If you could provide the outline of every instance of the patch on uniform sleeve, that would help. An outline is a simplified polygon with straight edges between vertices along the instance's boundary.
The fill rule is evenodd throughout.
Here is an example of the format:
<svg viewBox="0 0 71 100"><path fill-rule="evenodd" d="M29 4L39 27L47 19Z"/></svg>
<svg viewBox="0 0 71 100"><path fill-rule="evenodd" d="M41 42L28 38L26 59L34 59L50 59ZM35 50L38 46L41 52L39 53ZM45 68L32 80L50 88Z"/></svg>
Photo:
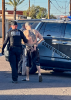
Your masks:
<svg viewBox="0 0 71 100"><path fill-rule="evenodd" d="M11 34L13 36L20 36L20 32L18 31L12 31Z"/></svg>

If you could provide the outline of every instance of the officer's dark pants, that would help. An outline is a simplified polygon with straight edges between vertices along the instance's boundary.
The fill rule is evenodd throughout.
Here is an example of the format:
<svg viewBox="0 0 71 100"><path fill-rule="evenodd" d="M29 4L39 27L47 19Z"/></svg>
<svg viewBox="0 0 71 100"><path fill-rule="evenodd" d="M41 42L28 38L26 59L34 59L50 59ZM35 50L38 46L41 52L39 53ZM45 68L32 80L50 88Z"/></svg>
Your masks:
<svg viewBox="0 0 71 100"><path fill-rule="evenodd" d="M18 63L20 59L20 55L22 54L22 50L21 47L11 47L10 52L10 63L12 70L12 79L13 81L17 81L18 77Z"/></svg>

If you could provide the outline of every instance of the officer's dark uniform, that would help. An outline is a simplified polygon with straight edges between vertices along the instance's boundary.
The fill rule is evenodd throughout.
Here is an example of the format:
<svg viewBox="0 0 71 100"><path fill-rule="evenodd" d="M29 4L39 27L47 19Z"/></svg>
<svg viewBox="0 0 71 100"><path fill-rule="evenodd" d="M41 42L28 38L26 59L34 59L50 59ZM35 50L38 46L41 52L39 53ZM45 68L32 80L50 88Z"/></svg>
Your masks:
<svg viewBox="0 0 71 100"><path fill-rule="evenodd" d="M17 29L11 29L13 30L9 31L7 36L5 40L3 45L2 52L3 53L5 47L8 41L10 41L10 61L9 59L12 70L12 79L13 81L17 81L18 77L18 63L20 59L20 56L22 52L21 40L22 38L24 42L27 43L28 41L24 35L23 32ZM15 21L11 23L14 25L18 25L17 24Z"/></svg>

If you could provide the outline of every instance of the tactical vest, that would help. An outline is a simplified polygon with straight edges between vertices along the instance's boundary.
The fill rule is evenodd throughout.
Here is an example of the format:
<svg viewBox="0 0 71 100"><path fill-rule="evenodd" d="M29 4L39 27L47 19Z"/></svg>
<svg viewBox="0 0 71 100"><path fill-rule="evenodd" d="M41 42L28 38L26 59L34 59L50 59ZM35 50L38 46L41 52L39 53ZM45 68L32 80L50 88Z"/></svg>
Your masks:
<svg viewBox="0 0 71 100"><path fill-rule="evenodd" d="M21 38L20 31L16 29L14 31L13 29L10 33L10 46L13 46L11 47L16 46L21 46Z"/></svg>

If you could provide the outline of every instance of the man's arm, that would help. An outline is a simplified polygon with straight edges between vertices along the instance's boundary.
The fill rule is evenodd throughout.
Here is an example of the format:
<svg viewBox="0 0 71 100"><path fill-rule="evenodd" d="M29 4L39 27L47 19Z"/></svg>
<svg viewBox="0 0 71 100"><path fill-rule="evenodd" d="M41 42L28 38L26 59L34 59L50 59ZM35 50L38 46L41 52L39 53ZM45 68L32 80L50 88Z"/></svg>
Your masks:
<svg viewBox="0 0 71 100"><path fill-rule="evenodd" d="M44 39L43 38L41 39L37 42L37 45L41 43Z"/></svg>
<svg viewBox="0 0 71 100"><path fill-rule="evenodd" d="M39 44L44 40L42 35L36 30L35 30L37 34L37 38L39 38L39 42L38 40L37 45Z"/></svg>
<svg viewBox="0 0 71 100"><path fill-rule="evenodd" d="M38 45L39 44L44 40L41 34L36 30L35 31L35 32L37 36L38 39L39 37L39 41L35 44L34 45L34 50L36 50L36 48Z"/></svg>

